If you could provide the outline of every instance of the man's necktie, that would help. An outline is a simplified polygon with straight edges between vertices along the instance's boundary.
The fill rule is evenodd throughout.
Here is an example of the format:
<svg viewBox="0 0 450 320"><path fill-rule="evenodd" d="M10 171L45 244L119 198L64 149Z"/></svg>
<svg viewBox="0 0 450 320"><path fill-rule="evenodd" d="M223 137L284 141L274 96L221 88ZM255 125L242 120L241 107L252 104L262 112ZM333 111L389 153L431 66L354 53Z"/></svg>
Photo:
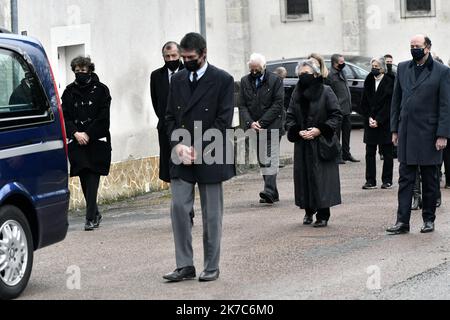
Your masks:
<svg viewBox="0 0 450 320"><path fill-rule="evenodd" d="M196 90L198 83L198 74L195 72L193 72L193 75L192 80L190 85L191 89L191 92L194 92Z"/></svg>

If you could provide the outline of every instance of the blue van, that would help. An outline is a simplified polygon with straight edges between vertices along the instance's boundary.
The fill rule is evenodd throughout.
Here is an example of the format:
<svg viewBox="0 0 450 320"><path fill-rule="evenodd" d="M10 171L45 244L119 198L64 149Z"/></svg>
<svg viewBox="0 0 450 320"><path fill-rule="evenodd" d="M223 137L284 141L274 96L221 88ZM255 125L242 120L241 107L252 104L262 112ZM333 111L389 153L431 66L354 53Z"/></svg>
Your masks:
<svg viewBox="0 0 450 320"><path fill-rule="evenodd" d="M34 39L0 32L0 299L12 299L18 297L26 287L30 277L33 263L33 254L35 250L61 241L65 238L68 228L68 210L69 200L67 150L66 137L62 111L52 71L46 54L41 44Z"/></svg>

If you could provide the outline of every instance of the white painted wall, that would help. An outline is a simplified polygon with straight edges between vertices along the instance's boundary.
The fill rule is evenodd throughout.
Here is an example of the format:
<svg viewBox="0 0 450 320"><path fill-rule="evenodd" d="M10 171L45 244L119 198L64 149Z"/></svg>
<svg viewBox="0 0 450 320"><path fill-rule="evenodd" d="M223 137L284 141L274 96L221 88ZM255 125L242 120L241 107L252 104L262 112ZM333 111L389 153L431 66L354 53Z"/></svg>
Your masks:
<svg viewBox="0 0 450 320"><path fill-rule="evenodd" d="M450 47L449 43L450 29L450 1L446 0L436 0L436 17L430 17L402 19L400 12L400 1L384 0L366 0L368 6L373 6L373 10L379 9L381 23L377 26L371 22L367 30L367 54L371 56L379 55L389 52L393 54L397 62L411 60L409 39L416 34L424 33L430 36L433 42L433 46L432 50L438 54L446 63L450 57ZM368 15L372 19L375 17Z"/></svg>
<svg viewBox="0 0 450 320"><path fill-rule="evenodd" d="M228 53L230 49L228 45L227 38L228 31L227 28L227 17L225 0L206 0L206 15L208 55L209 62L218 67L227 70L229 67L230 62Z"/></svg>
<svg viewBox="0 0 450 320"><path fill-rule="evenodd" d="M168 40L180 41L184 34L191 31L198 31L197 0L172 1L153 0L19 0L19 31L26 30L30 36L38 38L43 44L52 62L53 68L57 68L57 47L64 44L69 45L79 42L80 34L86 41L86 52L90 54L96 65L97 72L101 80L110 88L112 97L111 128L113 147L113 161L120 161L158 155L159 149L156 129L157 119L152 107L149 87L151 71L162 65L161 47ZM59 74L57 69L54 74Z"/></svg>
<svg viewBox="0 0 450 320"><path fill-rule="evenodd" d="M11 20L10 11L11 13L10 5L10 1L8 0L0 0L0 27L5 28L9 30L11 29Z"/></svg>
<svg viewBox="0 0 450 320"><path fill-rule="evenodd" d="M341 6L340 1L332 0L312 0L313 21L304 21L283 23L281 20L280 0L250 0L250 23L251 27L252 51L263 53L268 60L287 58L302 57L311 53L316 52L324 54L330 54L342 51L343 47L342 33Z"/></svg>

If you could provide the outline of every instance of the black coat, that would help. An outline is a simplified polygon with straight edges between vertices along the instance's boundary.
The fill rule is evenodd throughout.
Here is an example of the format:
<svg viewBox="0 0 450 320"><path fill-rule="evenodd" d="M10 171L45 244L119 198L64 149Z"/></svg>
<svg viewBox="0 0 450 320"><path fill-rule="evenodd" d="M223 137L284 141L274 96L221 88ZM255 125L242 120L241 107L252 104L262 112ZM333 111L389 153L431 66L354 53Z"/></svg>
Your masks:
<svg viewBox="0 0 450 320"><path fill-rule="evenodd" d="M351 94L348 83L348 79L343 71L339 71L332 67L328 76L328 80L331 86L339 101L339 104L341 108L343 115L350 115L352 112L352 105Z"/></svg>
<svg viewBox="0 0 450 320"><path fill-rule="evenodd" d="M256 82L250 75L244 76L241 80L239 106L241 117L244 122L244 128L249 129L253 123L258 121L263 129L282 129L283 125L284 101L284 88L282 79L276 75L270 72L266 72L263 80L258 90L256 87Z"/></svg>
<svg viewBox="0 0 450 320"><path fill-rule="evenodd" d="M109 130L110 124L110 110L111 98L109 90L105 85L100 82L97 75L93 74L91 83L85 87L81 87L74 82L67 87L62 96L62 105L64 116L67 135L69 142L69 158L71 166L70 176L78 176L82 170L88 169L101 175L109 175L111 160L111 138ZM86 132L90 139L88 146L80 146L74 136L75 132Z"/></svg>
<svg viewBox="0 0 450 320"><path fill-rule="evenodd" d="M225 138L227 128L231 129L234 110L234 80L231 75L209 64L206 72L199 81L196 89L192 94L190 86L189 72L185 70L179 72L173 76L170 88L166 120L167 133L170 138L176 129L185 129L191 134L191 141L184 141L183 144L189 146L200 145L202 150L197 150L199 161L205 150L208 152L212 150L205 148L212 142L202 142L202 137L194 136L194 130L204 132L209 129L218 129ZM181 179L192 183L209 184L216 184L230 179L235 176L234 155L231 156L231 161L225 161L226 152L223 152L224 158L218 163L208 164L204 161L200 164L195 164L188 166L182 164L178 165L172 164L170 172L171 179ZM222 139L218 141L224 151L232 147L227 139ZM181 141L171 141L172 149ZM195 127L194 122L201 122L201 127ZM214 156L216 152L212 151L210 155Z"/></svg>
<svg viewBox="0 0 450 320"><path fill-rule="evenodd" d="M417 80L415 73L415 65L414 61L399 63L391 110L391 131L399 135L398 157L400 162L409 165L419 165L424 166L441 165L444 152L436 150L436 142L439 137L450 138L450 69L439 63L435 63L430 56L425 68Z"/></svg>
<svg viewBox="0 0 450 320"><path fill-rule="evenodd" d="M375 77L370 73L365 82L363 96L361 103L362 114L365 118L365 124L364 143L372 145L381 145L392 144L392 136L390 128L390 118L392 97L394 84L394 80L390 77L386 75L383 78L380 83L377 91L375 91ZM378 128L371 128L369 125L369 118L375 119L378 123Z"/></svg>
<svg viewBox="0 0 450 320"><path fill-rule="evenodd" d="M169 83L168 68L165 66L152 72L150 84L152 104L159 121L157 126L159 139L160 151L160 155L159 178L166 182L170 182L170 159L171 151L170 140L167 134L165 126L165 120L169 90ZM185 69L182 63L178 71Z"/></svg>
<svg viewBox="0 0 450 320"><path fill-rule="evenodd" d="M294 171L295 199L296 205L303 209L323 209L332 207L341 204L341 198L339 168L336 161L323 161L318 154L318 139L310 141L303 140L299 135L299 132L307 129L313 127L320 129L323 136L328 139L332 138L340 124L342 120L342 113L336 96L330 87L319 83L304 92L304 97L300 94L300 90L298 86L294 90L287 116L287 127L289 141L295 143L294 158Z"/></svg>
<svg viewBox="0 0 450 320"><path fill-rule="evenodd" d="M152 104L159 121L157 126L158 130L165 130L165 118L167 106L169 91L169 85L168 69L165 65L163 67L153 71L151 75L150 84ZM180 64L179 72L184 69L184 65Z"/></svg>

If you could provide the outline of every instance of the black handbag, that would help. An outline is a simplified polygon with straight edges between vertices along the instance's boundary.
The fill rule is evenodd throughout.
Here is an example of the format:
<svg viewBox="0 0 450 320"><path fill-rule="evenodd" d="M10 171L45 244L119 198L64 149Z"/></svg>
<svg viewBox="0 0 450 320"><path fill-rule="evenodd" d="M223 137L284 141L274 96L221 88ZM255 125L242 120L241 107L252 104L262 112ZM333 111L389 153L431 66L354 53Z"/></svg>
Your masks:
<svg viewBox="0 0 450 320"><path fill-rule="evenodd" d="M327 162L330 161L334 161L337 159L341 152L341 146L338 138L336 134L335 133L331 139L326 139L323 135L319 136L318 141L318 154L320 159Z"/></svg>

